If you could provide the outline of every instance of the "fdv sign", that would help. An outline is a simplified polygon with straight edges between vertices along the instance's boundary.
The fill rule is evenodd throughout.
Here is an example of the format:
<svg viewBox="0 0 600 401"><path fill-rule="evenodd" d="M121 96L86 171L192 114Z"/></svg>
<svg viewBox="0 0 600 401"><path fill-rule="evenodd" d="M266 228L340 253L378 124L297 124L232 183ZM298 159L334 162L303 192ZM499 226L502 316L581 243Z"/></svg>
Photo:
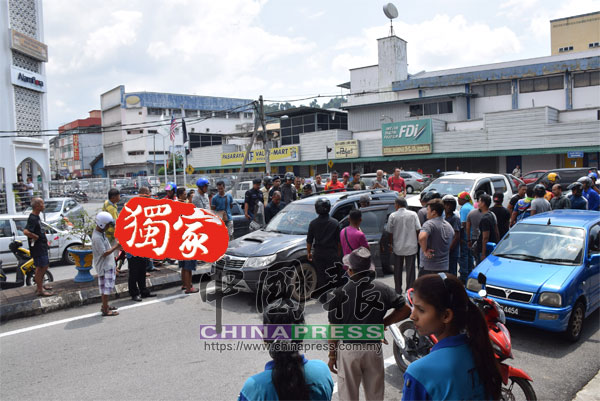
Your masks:
<svg viewBox="0 0 600 401"><path fill-rule="evenodd" d="M15 67L11 67L11 80L12 84L34 90L40 92L46 92L45 77L41 74L36 73L28 71Z"/></svg>
<svg viewBox="0 0 600 401"><path fill-rule="evenodd" d="M421 119L419 120L413 120L395 123L382 124L382 137L383 155L418 154L432 153L432 119Z"/></svg>

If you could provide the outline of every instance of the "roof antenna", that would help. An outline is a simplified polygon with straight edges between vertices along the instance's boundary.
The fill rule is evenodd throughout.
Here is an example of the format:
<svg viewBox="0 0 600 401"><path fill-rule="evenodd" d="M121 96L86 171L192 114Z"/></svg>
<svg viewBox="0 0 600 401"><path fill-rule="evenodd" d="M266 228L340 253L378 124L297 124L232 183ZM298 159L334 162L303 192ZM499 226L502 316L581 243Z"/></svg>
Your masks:
<svg viewBox="0 0 600 401"><path fill-rule="evenodd" d="M382 7L385 15L390 19L390 36L394 36L395 35L393 27L393 19L397 18L398 16L398 12L396 7L392 3L388 3Z"/></svg>
<svg viewBox="0 0 600 401"><path fill-rule="evenodd" d="M551 225L551 218L549 218L547 222L547 225Z"/></svg>

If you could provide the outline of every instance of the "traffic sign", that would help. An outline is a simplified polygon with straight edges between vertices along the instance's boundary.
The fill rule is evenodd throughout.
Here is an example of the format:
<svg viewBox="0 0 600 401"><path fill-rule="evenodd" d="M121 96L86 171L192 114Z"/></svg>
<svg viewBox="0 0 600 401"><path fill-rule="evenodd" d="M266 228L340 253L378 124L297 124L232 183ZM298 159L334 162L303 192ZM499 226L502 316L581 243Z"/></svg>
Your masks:
<svg viewBox="0 0 600 401"><path fill-rule="evenodd" d="M334 164L333 160L329 160L328 164L329 168L332 168Z"/></svg>
<svg viewBox="0 0 600 401"><path fill-rule="evenodd" d="M192 165L188 165L186 169L187 174L193 174L195 169L194 168Z"/></svg>
<svg viewBox="0 0 600 401"><path fill-rule="evenodd" d="M584 156L584 152L582 151L571 151L567 153L568 158L583 158Z"/></svg>

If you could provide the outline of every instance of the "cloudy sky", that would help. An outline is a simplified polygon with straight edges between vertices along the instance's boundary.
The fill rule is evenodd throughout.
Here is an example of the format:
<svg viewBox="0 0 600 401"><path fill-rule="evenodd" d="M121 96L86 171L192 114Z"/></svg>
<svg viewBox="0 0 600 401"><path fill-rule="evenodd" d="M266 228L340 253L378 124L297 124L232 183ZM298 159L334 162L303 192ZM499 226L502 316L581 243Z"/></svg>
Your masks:
<svg viewBox="0 0 600 401"><path fill-rule="evenodd" d="M89 110L99 108L100 94L123 83L128 91L155 91L256 99L261 94L267 99L287 100L308 95L342 93L336 85L349 80L348 68L377 64L377 38L387 36L389 23L382 11L383 2L367 0L44 0L45 41L49 47L49 61L47 65L49 128L86 116ZM600 0L421 0L395 3L400 13L394 24L396 35L408 41L408 60L410 73L550 55L550 19L600 10Z"/></svg>

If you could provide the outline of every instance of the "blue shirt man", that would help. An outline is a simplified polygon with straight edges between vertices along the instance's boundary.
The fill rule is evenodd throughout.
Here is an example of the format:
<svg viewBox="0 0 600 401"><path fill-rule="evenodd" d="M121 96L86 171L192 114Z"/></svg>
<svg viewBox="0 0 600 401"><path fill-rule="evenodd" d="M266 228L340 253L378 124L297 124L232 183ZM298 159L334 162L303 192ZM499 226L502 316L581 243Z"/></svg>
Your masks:
<svg viewBox="0 0 600 401"><path fill-rule="evenodd" d="M479 379L466 334L459 335L445 338L433 346L428 355L410 364L404 376L403 400L486 400L484 385Z"/></svg>
<svg viewBox="0 0 600 401"><path fill-rule="evenodd" d="M310 390L310 398L312 401L319 400L331 400L334 384L327 364L320 360L307 360L303 355L304 373L306 382ZM264 371L247 379L239 395L238 401L243 401L278 400L278 396L272 381L272 372L274 361L269 361L266 365Z"/></svg>
<svg viewBox="0 0 600 401"><path fill-rule="evenodd" d="M233 202L233 198L230 194L226 194L222 195L218 193L213 196L211 204L215 211L225 211L227 216L228 221L232 221L232 216L231 209Z"/></svg>
<svg viewBox="0 0 600 401"><path fill-rule="evenodd" d="M586 198L582 195L576 195L572 194L568 196L568 197L571 203L571 209L588 210L588 202Z"/></svg>
<svg viewBox="0 0 600 401"><path fill-rule="evenodd" d="M600 196L594 189L590 188L586 189L588 190L583 190L582 193L583 197L585 197L588 202L588 210L592 210L596 211L600 210Z"/></svg>

